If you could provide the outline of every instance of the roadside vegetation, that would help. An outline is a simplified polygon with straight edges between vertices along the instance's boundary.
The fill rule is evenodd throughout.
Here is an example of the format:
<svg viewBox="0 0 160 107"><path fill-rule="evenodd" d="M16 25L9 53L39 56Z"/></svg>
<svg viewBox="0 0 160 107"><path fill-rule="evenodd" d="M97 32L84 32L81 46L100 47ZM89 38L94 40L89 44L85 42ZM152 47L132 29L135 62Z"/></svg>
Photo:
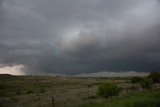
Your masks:
<svg viewBox="0 0 160 107"><path fill-rule="evenodd" d="M128 77L120 78L122 77L106 78L91 78L69 77L60 77L28 76L18 76L4 75L0 75L0 107L57 107L160 107L160 86L159 82L160 76L158 72L152 72L151 74L145 77Z"/></svg>

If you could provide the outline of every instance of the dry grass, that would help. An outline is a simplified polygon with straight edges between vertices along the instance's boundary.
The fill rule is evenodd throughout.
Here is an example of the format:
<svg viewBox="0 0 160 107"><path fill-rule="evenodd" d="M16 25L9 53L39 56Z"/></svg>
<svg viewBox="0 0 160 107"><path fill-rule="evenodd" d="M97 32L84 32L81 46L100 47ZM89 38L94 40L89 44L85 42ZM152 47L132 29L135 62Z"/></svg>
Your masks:
<svg viewBox="0 0 160 107"><path fill-rule="evenodd" d="M128 82L128 79L115 79L111 78L107 79L103 78L75 78L53 77L33 76L7 76L9 77L2 76L4 77L0 77L0 106L4 105L7 107L13 106L14 107L42 107L51 107L52 105L52 101L51 97L53 96L55 101L55 106L58 107L67 107L65 106L71 107L71 105L75 105L75 103L79 105L83 104L91 100L96 101L101 100L97 94L97 88L99 84L103 82L107 82L111 83L118 84L118 86L123 88L123 90L118 97L122 97L133 94L137 92L137 90L134 89L133 85ZM143 91L139 88L141 86L137 85L135 86L138 87L138 91Z"/></svg>

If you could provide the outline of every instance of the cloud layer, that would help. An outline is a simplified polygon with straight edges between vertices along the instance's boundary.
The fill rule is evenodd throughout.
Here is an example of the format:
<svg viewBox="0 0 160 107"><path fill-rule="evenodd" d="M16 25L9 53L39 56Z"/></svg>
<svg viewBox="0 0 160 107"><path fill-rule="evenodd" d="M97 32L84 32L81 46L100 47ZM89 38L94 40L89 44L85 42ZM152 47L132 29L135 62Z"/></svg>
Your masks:
<svg viewBox="0 0 160 107"><path fill-rule="evenodd" d="M1 0L0 3L0 67L8 66L21 65L25 66L21 70L28 74L53 73L66 74L70 75L95 72L108 71L113 71L117 72L124 71L146 71L160 70L160 19L160 0L119 0L121 1L113 0L78 0L80 1L72 0Z"/></svg>

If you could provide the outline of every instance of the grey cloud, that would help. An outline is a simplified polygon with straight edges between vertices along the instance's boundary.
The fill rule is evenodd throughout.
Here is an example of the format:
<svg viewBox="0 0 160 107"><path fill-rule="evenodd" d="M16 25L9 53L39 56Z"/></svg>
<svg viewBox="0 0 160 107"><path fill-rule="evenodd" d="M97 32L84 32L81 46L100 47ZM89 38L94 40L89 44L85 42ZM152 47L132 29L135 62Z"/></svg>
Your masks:
<svg viewBox="0 0 160 107"><path fill-rule="evenodd" d="M14 0L1 0L0 5L0 65L6 66L11 65L23 65L24 67L22 70L27 74L43 73L68 74L68 75L106 71L113 71L117 72L122 71L145 71L160 70L160 50L158 46L160 45L160 16L158 13L160 9L159 0L123 0L119 1L115 0L83 0L79 1L71 0Z"/></svg>

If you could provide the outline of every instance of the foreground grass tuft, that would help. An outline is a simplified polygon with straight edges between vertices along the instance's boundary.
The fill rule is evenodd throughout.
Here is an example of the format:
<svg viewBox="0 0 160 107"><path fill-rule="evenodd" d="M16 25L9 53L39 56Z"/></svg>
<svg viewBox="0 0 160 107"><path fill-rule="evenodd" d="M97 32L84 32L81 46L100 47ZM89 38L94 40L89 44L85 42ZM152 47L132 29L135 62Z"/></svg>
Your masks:
<svg viewBox="0 0 160 107"><path fill-rule="evenodd" d="M151 91L153 92L142 93L131 96L130 96L123 98L116 99L112 100L108 100L104 101L106 100L99 102L90 102L80 107L160 107L160 91L154 91L156 92Z"/></svg>

